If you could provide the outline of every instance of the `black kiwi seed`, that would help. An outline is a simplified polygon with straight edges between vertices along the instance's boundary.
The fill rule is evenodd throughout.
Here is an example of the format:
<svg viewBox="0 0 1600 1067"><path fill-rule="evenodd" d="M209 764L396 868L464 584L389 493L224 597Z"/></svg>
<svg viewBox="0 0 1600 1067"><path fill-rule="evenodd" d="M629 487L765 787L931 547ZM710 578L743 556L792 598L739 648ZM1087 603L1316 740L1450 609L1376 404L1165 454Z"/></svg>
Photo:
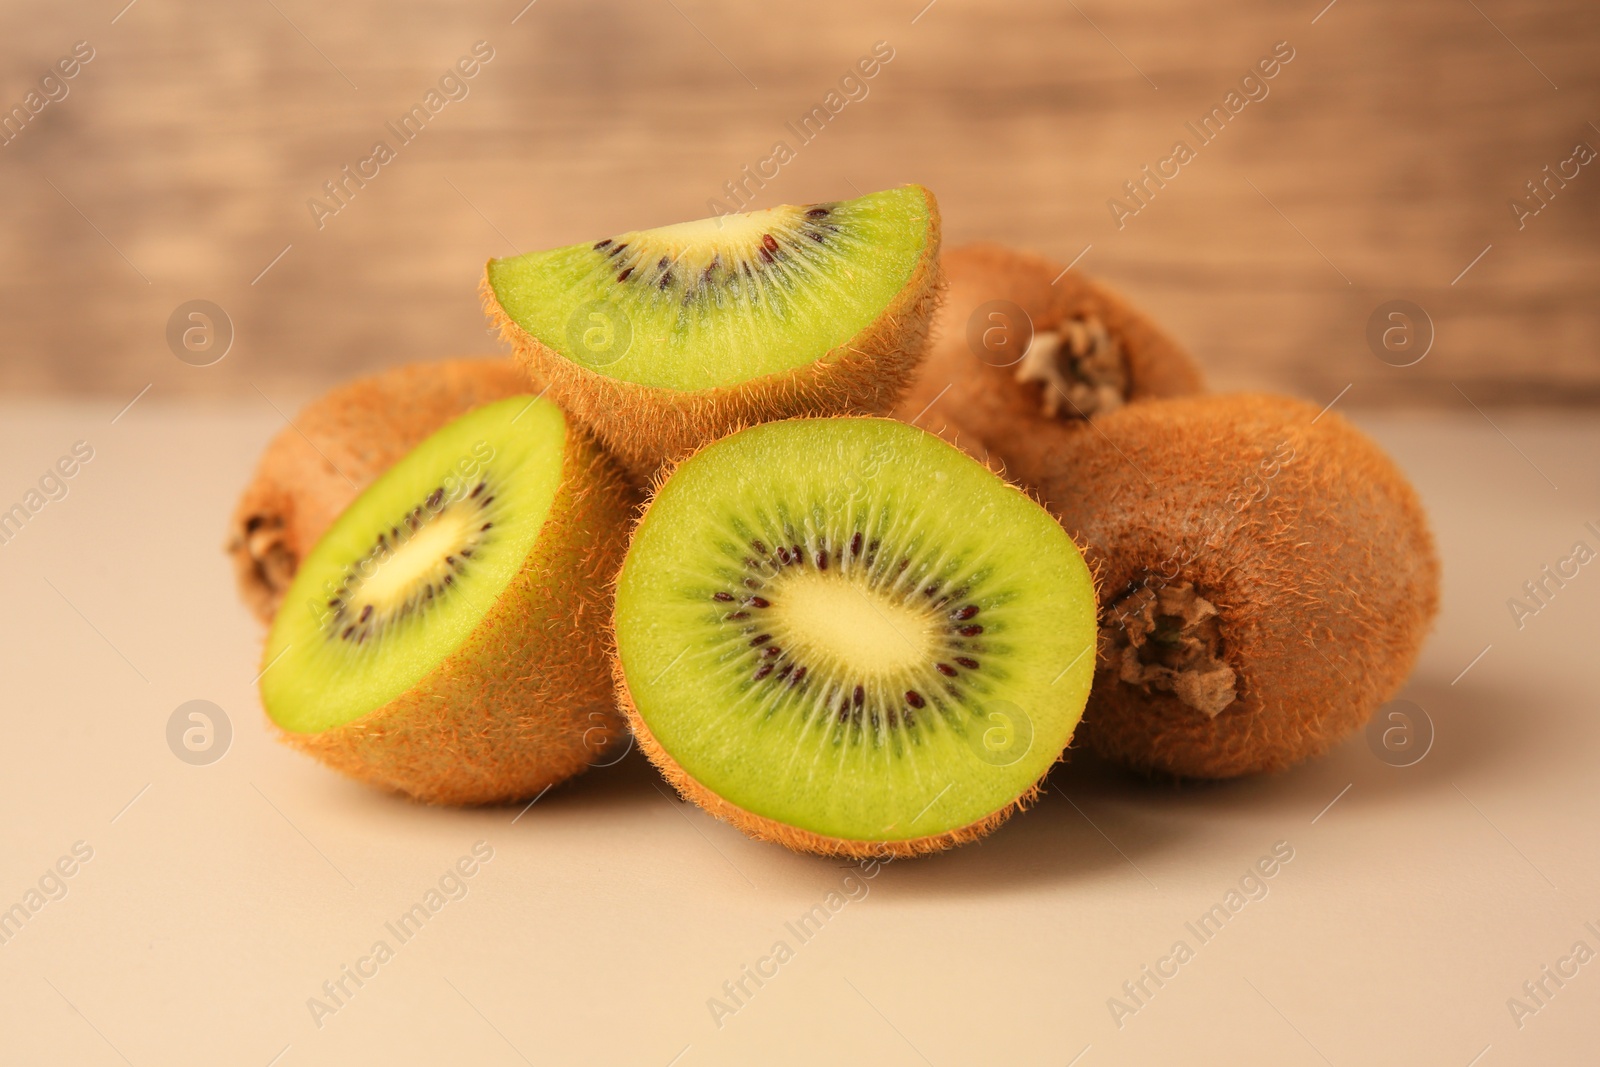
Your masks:
<svg viewBox="0 0 1600 1067"><path fill-rule="evenodd" d="M626 282L633 272L634 268L630 266L620 272L617 277L617 282Z"/></svg>
<svg viewBox="0 0 1600 1067"><path fill-rule="evenodd" d="M713 599L722 602L732 602L735 598L729 593L722 591L713 592Z"/></svg>
<svg viewBox="0 0 1600 1067"><path fill-rule="evenodd" d="M598 251L612 245L612 239L608 238L600 241L593 245L593 249Z"/></svg>
<svg viewBox="0 0 1600 1067"><path fill-rule="evenodd" d="M850 543L850 547L852 556L860 556L862 549L863 538L862 533L858 532L853 535Z"/></svg>
<svg viewBox="0 0 1600 1067"><path fill-rule="evenodd" d="M908 690L905 694L905 702L915 709L921 709L925 707L925 699L916 690Z"/></svg>
<svg viewBox="0 0 1600 1067"><path fill-rule="evenodd" d="M972 618L979 613L979 609L977 605L969 604L951 613L952 617L959 621L964 621Z"/></svg>
<svg viewBox="0 0 1600 1067"><path fill-rule="evenodd" d="M427 506L431 509L437 509L443 501L444 491L442 488L437 488L427 499Z"/></svg>

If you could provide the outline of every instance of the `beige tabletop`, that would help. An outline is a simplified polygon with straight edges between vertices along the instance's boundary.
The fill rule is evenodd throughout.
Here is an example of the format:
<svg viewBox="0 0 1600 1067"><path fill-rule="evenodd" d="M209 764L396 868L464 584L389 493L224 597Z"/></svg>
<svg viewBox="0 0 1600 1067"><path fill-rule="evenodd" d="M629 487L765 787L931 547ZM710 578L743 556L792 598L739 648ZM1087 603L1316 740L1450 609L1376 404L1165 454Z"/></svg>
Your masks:
<svg viewBox="0 0 1600 1067"><path fill-rule="evenodd" d="M758 844L673 798L637 754L550 793L528 809L425 809L347 782L270 739L253 688L261 632L235 597L219 544L230 503L277 419L262 405L206 409L150 396L119 414L123 402L10 402L0 409L0 506L21 498L63 456L93 454L0 553L0 650L6 744L0 750L0 909L0 932L0 1060L8 1064L717 1064L796 1063L1101 1065L1191 1063L1508 1065L1592 1063L1600 1041L1600 797L1594 665L1600 608L1600 564L1585 566L1518 628L1506 601L1600 527L1600 427L1577 415L1356 415L1414 477L1431 511L1445 565L1443 613L1405 695L1433 725L1432 746L1410 767L1358 735L1320 761L1285 774L1210 787L1146 785L1077 754L1053 773L1043 801L978 846L866 870ZM205 764L178 759L168 722L190 700L212 701L223 713Z"/></svg>

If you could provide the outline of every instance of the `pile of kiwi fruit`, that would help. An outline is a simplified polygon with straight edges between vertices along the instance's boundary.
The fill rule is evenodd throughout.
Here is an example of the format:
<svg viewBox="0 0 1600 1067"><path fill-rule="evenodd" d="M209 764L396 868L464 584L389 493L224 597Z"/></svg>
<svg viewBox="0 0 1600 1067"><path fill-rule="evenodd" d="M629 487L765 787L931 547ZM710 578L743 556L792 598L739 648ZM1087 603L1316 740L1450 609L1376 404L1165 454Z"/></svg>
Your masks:
<svg viewBox="0 0 1600 1067"><path fill-rule="evenodd" d="M268 625L259 684L266 715L281 739L353 777L427 803L466 805L523 801L591 767L606 766L632 741L683 796L754 837L822 855L920 855L979 838L1030 802L1076 736L1098 755L1157 778L1211 780L1285 768L1329 750L1404 684L1437 606L1438 566L1417 495L1378 447L1337 415L1285 397L1206 394L1197 363L1147 318L1102 285L1047 260L992 244L941 252L939 208L928 190L914 184L841 201L729 214L488 262L479 292L512 357L416 363L354 381L311 403L268 447L234 513L227 544L244 602Z"/></svg>

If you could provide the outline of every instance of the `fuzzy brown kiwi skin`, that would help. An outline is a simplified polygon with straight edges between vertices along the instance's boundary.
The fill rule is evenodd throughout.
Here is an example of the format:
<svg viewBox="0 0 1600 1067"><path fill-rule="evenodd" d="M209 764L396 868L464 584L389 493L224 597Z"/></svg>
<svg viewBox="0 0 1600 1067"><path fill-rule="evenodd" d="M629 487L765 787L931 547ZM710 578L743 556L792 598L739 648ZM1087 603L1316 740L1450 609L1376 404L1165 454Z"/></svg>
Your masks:
<svg viewBox="0 0 1600 1067"><path fill-rule="evenodd" d="M626 736L608 671L608 634L612 595L610 580L620 566L635 496L630 485L596 443L569 420L561 484L538 541L561 549L520 571L462 645L409 691L388 704L346 724L314 734L277 730L280 739L354 778L434 805L473 805L499 803L534 796L586 769Z"/></svg>
<svg viewBox="0 0 1600 1067"><path fill-rule="evenodd" d="M892 413L954 440L958 423L965 449L978 457L988 453L1004 457L1013 477L1028 483L1032 469L1014 469L1009 455L1018 439L1064 442L1087 425L1063 398L1059 415L1044 413L1042 383L1018 381L1016 366L996 366L978 357L968 342L969 319L985 303L1004 299L1025 310L1037 333L1055 330L1072 318L1097 318L1119 344L1128 365L1127 402L1201 393L1205 388L1202 372L1192 357L1146 316L1104 285L1034 254L987 242L955 248L942 256L947 283L946 297L935 318L933 341L917 375Z"/></svg>
<svg viewBox="0 0 1600 1067"><path fill-rule="evenodd" d="M502 357L452 360L405 365L343 384L308 404L268 446L231 516L225 549L232 559L240 596L263 623L270 623L302 559L338 515L377 477L446 422L481 404L528 391L528 377L512 359Z"/></svg>
<svg viewBox="0 0 1600 1067"><path fill-rule="evenodd" d="M1115 606L1122 589L1189 582L1218 608L1222 660L1238 674L1237 699L1212 718L1169 693L1124 682L1102 655L1080 730L1093 752L1133 769L1169 776L1215 779L1283 769L1325 752L1361 726L1407 680L1438 607L1439 565L1423 510L1412 487L1380 448L1340 417L1293 399L1259 395L1223 395L1165 400L1127 407L1095 421L1101 432L1078 435L1071 447L1037 459L1051 471L1034 483L1046 505L1082 546L1102 580L1102 637L1117 624ZM1263 472L1292 449L1293 457L1268 478Z"/></svg>
<svg viewBox="0 0 1600 1067"><path fill-rule="evenodd" d="M944 288L939 259L941 220L933 194L924 191L928 213L928 242L906 285L879 317L820 361L725 388L684 392L645 386L606 377L563 357L526 332L503 309L485 272L479 288L485 312L532 376L549 384L549 395L594 433L625 468L637 478L646 479L665 463L682 459L740 426L792 417L889 413L904 392L926 350L932 321Z"/></svg>
<svg viewBox="0 0 1600 1067"><path fill-rule="evenodd" d="M756 840L774 843L794 851L824 856L856 859L892 857L907 858L941 852L985 837L1005 822L1013 813L1025 810L1039 797L1048 770L1011 803L968 825L937 834L898 840L873 840L842 838L819 834L753 813L722 798L690 775L654 737L632 698L620 656L613 617L608 633L608 647L616 697L638 747L680 796ZM688 456L661 467L652 478L648 500L638 508L638 517L629 536L630 548L654 499L673 472ZM613 594L622 577L620 563L612 585ZM1036 500L1034 494L1014 486ZM1064 750L1057 763L1066 758Z"/></svg>

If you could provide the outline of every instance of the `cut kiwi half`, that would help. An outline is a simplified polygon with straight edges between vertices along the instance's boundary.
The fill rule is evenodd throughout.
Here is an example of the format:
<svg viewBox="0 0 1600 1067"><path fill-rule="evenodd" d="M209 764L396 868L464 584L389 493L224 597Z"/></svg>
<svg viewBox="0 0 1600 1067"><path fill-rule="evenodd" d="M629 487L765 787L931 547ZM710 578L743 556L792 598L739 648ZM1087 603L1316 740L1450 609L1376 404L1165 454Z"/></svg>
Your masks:
<svg viewBox="0 0 1600 1067"><path fill-rule="evenodd" d="M1084 706L1093 674L1096 600L1092 577L1070 536L1037 503L939 438L903 423L879 418L793 419L752 427L707 447L679 466L660 486L635 530L617 585L615 628L618 679L639 745L684 795L752 836L823 855L915 854L941 849L984 835L1035 794L1041 777L1063 753Z"/></svg>
<svg viewBox="0 0 1600 1067"><path fill-rule="evenodd" d="M630 497L619 475L590 440L549 400L516 395L477 408L432 434L379 478L342 513L304 560L269 633L259 682L264 707L285 741L356 777L437 803L484 803L530 796L591 764L624 735L607 672L604 623L609 608L608 581L622 557Z"/></svg>
<svg viewBox="0 0 1600 1067"><path fill-rule="evenodd" d="M800 415L886 413L905 388L923 352L939 291L939 213L931 192L909 185L845 201L779 207L624 233L593 242L488 262L482 292L487 312L549 394L582 421L633 471L648 473L743 425Z"/></svg>
<svg viewBox="0 0 1600 1067"><path fill-rule="evenodd" d="M444 423L483 403L529 391L528 378L515 361L502 357L432 361L401 366L345 383L307 404L265 449L232 517L225 549L233 560L240 597L263 622L270 623L303 558L333 521L372 481Z"/></svg>

